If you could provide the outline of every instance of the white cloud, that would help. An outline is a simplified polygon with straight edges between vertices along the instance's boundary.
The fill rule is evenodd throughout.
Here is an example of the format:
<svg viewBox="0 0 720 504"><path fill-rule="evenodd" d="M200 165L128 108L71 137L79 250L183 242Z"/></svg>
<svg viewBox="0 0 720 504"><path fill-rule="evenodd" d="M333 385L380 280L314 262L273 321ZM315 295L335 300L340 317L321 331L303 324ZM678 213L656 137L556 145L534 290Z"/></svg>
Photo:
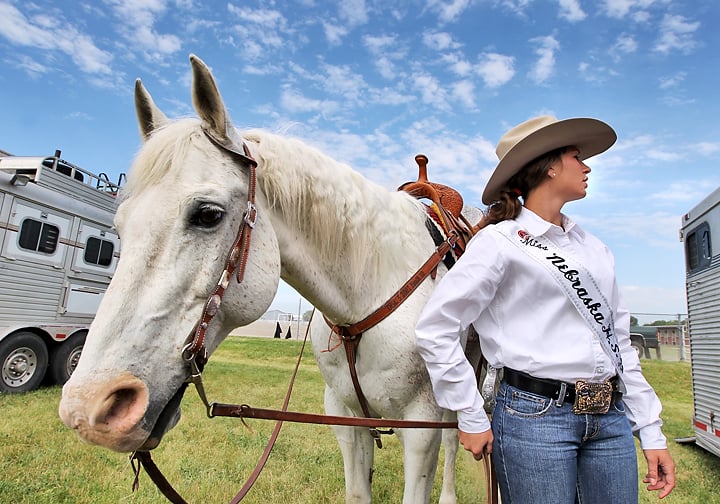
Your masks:
<svg viewBox="0 0 720 504"><path fill-rule="evenodd" d="M642 135L638 135L632 136L626 135L613 146L613 151L642 151L656 143L656 138L651 135L646 134Z"/></svg>
<svg viewBox="0 0 720 504"><path fill-rule="evenodd" d="M241 41L243 59L250 61L255 61L267 59L268 53L272 51L289 48L290 42L286 36L290 31L287 20L280 11L269 9L254 9L236 6L228 4L228 11L233 17L238 19L240 23L233 26L234 33Z"/></svg>
<svg viewBox="0 0 720 504"><path fill-rule="evenodd" d="M618 75L616 71L600 64L596 61L590 62L583 61L578 64L578 74L586 81L598 85L605 83L608 79L608 76Z"/></svg>
<svg viewBox="0 0 720 504"><path fill-rule="evenodd" d="M685 17L680 15L672 15L666 14L661 22L660 31L654 50L658 52L666 54L674 50L687 53L696 47L697 43L693 39L693 34L701 26L699 22L688 22Z"/></svg>
<svg viewBox="0 0 720 504"><path fill-rule="evenodd" d="M475 107L474 86L472 82L468 80L462 80L452 84L452 95L465 107L471 109Z"/></svg>
<svg viewBox="0 0 720 504"><path fill-rule="evenodd" d="M38 62L27 56L21 56L18 66L22 69L29 75L34 76L38 76L50 72L51 68Z"/></svg>
<svg viewBox="0 0 720 504"><path fill-rule="evenodd" d="M332 65L326 64L323 68L324 74L322 80L322 87L329 93L339 95L356 105L361 99L362 91L368 87L360 74L347 65Z"/></svg>
<svg viewBox="0 0 720 504"><path fill-rule="evenodd" d="M503 85L508 82L513 78L515 73L514 66L514 57L494 53L485 53L480 56L480 60L476 68L477 73L481 76L486 86L490 88L495 88Z"/></svg>
<svg viewBox="0 0 720 504"><path fill-rule="evenodd" d="M636 21L644 21L647 17L646 9L657 3L656 0L605 0L603 5L601 4L605 12L609 17L621 19L629 15Z"/></svg>
<svg viewBox="0 0 720 504"><path fill-rule="evenodd" d="M650 148L645 151L646 158L652 160L657 161L670 162L677 161L683 158L683 156L676 152L672 152L659 148Z"/></svg>
<svg viewBox="0 0 720 504"><path fill-rule="evenodd" d="M340 108L337 103L332 101L308 98L297 91L289 89L284 89L281 95L280 102L282 107L286 110L293 113L319 113L325 115L336 111Z"/></svg>
<svg viewBox="0 0 720 504"><path fill-rule="evenodd" d="M417 98L413 95L402 93L400 90L392 88L374 88L369 90L370 101L375 104L388 105L400 105L412 102Z"/></svg>
<svg viewBox="0 0 720 504"><path fill-rule="evenodd" d="M620 60L619 59L621 55L630 54L636 52L638 48L638 44L635 38L631 35L625 33L621 33L617 38L610 51L616 60Z"/></svg>
<svg viewBox="0 0 720 504"><path fill-rule="evenodd" d="M676 87L680 85L684 81L686 77L686 72L678 72L672 76L662 77L660 79L660 83L659 85L660 89L666 89Z"/></svg>
<svg viewBox="0 0 720 504"><path fill-rule="evenodd" d="M713 155L720 152L720 142L699 142L689 146L696 151L704 155Z"/></svg>
<svg viewBox="0 0 720 504"><path fill-rule="evenodd" d="M378 57L374 62L376 68L379 74L386 79L391 80L396 78L397 76L394 63L388 58L383 56L384 57Z"/></svg>
<svg viewBox="0 0 720 504"><path fill-rule="evenodd" d="M28 18L22 12L12 5L3 2L0 6L0 34L13 43L17 45L52 51L58 51L69 56L82 72L100 75L107 75L111 73L110 64L113 58L112 54L97 47L90 36L80 32L72 25L63 19L58 19L42 14ZM35 74L42 70L42 65L36 62L30 63L29 58L24 58L19 66Z"/></svg>
<svg viewBox="0 0 720 504"><path fill-rule="evenodd" d="M567 20L571 22L575 22L584 20L587 16L580 5L578 0L559 0L560 12L560 17Z"/></svg>
<svg viewBox="0 0 720 504"><path fill-rule="evenodd" d="M362 38L364 45L373 56L372 60L375 67L382 77L391 80L397 77L397 73L394 62L400 60L405 57L406 51L403 44L398 41L398 36L392 35L368 36Z"/></svg>
<svg viewBox="0 0 720 504"><path fill-rule="evenodd" d="M396 46L397 42L397 37L394 35L380 35L378 36L368 35L363 37L363 44L369 49L372 54L382 54L390 50Z"/></svg>
<svg viewBox="0 0 720 504"><path fill-rule="evenodd" d="M365 3L365 0L344 0L339 3L339 17L347 22L352 27L364 24L368 22L368 15Z"/></svg>
<svg viewBox="0 0 720 504"><path fill-rule="evenodd" d="M718 180L695 180L691 181L683 180L681 181L671 182L661 190L647 196L654 201L662 201L672 203L680 202L689 204L702 200L707 194L707 187L716 187Z"/></svg>
<svg viewBox="0 0 720 504"><path fill-rule="evenodd" d="M344 37L350 32L346 27L337 25L338 24L332 24L328 22L323 22L323 26L326 38L331 45L339 45Z"/></svg>
<svg viewBox="0 0 720 504"><path fill-rule="evenodd" d="M166 56L177 52L182 46L181 38L173 34L159 34L155 28L156 20L166 12L167 8L166 2L161 0L106 0L120 21L117 25L119 31L124 37L127 43L140 52L144 53L148 59L155 61L161 60Z"/></svg>
<svg viewBox="0 0 720 504"><path fill-rule="evenodd" d="M459 53L447 53L440 56L442 62L446 64L449 70L455 74L462 77L468 76L473 70L472 64L468 61Z"/></svg>
<svg viewBox="0 0 720 504"><path fill-rule="evenodd" d="M524 12L525 8L532 3L532 0L502 0L501 3L505 8L507 8L516 14L520 16L525 16Z"/></svg>
<svg viewBox="0 0 720 504"><path fill-rule="evenodd" d="M424 32L422 38L424 46L440 51L445 51L449 49L455 49L460 47L460 44L454 41L452 35L446 32L436 32L433 31L429 32Z"/></svg>
<svg viewBox="0 0 720 504"><path fill-rule="evenodd" d="M548 80L554 71L555 61L555 53L560 47L559 42L552 36L531 38L531 42L538 44L534 52L538 55L538 59L529 73L529 77L536 83L541 84Z"/></svg>
<svg viewBox="0 0 720 504"><path fill-rule="evenodd" d="M451 22L456 20L470 5L470 0L429 0L428 5L433 11L438 13L439 21L446 22Z"/></svg>
<svg viewBox="0 0 720 504"><path fill-rule="evenodd" d="M413 83L416 90L420 92L420 97L422 102L435 107L440 110L447 110L450 108L447 100L447 94L445 90L445 86L437 79L431 75L424 73L422 73L415 76Z"/></svg>

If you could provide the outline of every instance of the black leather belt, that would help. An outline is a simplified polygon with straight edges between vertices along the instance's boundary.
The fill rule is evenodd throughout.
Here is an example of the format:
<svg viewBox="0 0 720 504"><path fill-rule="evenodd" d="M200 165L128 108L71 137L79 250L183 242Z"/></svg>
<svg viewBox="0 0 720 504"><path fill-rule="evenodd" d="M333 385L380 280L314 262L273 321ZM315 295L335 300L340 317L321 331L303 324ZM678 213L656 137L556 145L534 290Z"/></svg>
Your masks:
<svg viewBox="0 0 720 504"><path fill-rule="evenodd" d="M521 390L550 398L561 403L567 402L574 403L576 394L574 384L560 381L538 378L525 373L508 368L504 368L503 381L507 382L508 384ZM617 375L610 380L613 390L613 402L620 400L623 396L618 390L618 382Z"/></svg>

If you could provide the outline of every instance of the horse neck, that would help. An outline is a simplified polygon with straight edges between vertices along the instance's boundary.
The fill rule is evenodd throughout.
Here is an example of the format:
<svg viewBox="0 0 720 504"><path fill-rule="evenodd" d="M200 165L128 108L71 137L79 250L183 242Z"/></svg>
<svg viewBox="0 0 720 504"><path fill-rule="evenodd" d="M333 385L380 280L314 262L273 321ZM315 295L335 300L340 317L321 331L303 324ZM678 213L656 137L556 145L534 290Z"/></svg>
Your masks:
<svg viewBox="0 0 720 504"><path fill-rule="evenodd" d="M317 150L298 141L256 131L244 133L258 162L258 184L267 201L280 247L282 278L315 306L329 316L351 320L361 318L396 290L429 255L434 245L425 227L425 214L418 202L404 194L384 189L343 164L334 161Z"/></svg>

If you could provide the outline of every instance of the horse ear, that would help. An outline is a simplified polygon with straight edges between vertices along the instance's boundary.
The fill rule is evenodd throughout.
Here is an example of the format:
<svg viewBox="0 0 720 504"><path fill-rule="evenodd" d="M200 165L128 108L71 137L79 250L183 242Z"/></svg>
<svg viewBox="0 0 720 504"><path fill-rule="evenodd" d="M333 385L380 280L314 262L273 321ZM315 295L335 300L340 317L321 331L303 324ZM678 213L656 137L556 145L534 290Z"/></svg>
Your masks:
<svg viewBox="0 0 720 504"><path fill-rule="evenodd" d="M204 129L222 144L229 140L234 140L235 131L220 94L215 81L207 65L198 57L191 53L190 58L192 69L192 98L194 107L202 121Z"/></svg>
<svg viewBox="0 0 720 504"><path fill-rule="evenodd" d="M141 136L145 142L154 130L169 122L168 118L165 115L155 104L151 96L142 84L140 79L137 79L135 86L135 105Z"/></svg>

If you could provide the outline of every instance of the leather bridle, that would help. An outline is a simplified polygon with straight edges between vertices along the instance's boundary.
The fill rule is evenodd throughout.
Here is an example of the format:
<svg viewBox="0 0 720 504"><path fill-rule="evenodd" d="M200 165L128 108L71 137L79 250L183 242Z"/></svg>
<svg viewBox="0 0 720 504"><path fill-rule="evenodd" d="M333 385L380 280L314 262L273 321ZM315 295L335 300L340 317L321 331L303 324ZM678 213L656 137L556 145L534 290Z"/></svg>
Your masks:
<svg viewBox="0 0 720 504"><path fill-rule="evenodd" d="M205 339L208 326L218 312L226 290L233 276L235 276L239 285L243 280L250 249L251 236L257 220L257 209L255 204L257 180L257 162L252 156L246 144L242 141L242 152L238 150L235 143L229 138L220 139L209 129L203 128L204 132L212 142L235 157L248 166L249 174L247 205L239 228L234 241L226 257L225 266L213 291L205 302L201 316L188 337L182 352L182 358L190 364L191 374L187 381L195 384L206 405L207 401L204 397L204 393L200 374L207 360L207 351L205 347Z"/></svg>

